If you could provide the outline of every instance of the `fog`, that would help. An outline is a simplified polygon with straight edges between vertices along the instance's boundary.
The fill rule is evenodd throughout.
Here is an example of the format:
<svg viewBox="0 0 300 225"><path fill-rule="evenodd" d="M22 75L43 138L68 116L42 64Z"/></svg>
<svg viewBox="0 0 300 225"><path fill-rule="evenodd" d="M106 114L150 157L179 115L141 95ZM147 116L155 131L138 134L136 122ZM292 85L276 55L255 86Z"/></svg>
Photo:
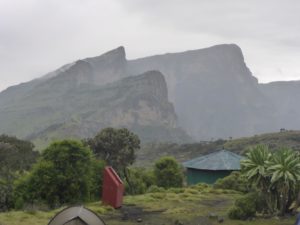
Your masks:
<svg viewBox="0 0 300 225"><path fill-rule="evenodd" d="M262 82L267 82L275 80L285 80L300 79L300 29L299 20L300 1L294 0L285 1L275 0L247 0L243 1L233 0L224 1L216 0L166 0L162 1L130 0L42 0L0 0L0 89L36 78L64 64L78 59L97 55L121 45L125 46L128 59L136 58L148 55L202 48L221 43L236 43L242 48L246 62L255 76Z"/></svg>

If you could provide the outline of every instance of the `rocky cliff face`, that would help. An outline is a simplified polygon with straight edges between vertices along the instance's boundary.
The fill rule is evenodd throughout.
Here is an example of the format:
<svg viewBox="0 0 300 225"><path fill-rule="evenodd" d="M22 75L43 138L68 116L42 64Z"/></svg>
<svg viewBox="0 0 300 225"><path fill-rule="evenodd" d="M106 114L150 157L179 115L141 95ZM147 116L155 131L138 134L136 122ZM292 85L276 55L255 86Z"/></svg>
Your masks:
<svg viewBox="0 0 300 225"><path fill-rule="evenodd" d="M0 133L14 134L22 138L26 137L39 143L45 143L57 138L74 137L85 137L92 136L102 128L108 126L120 127L125 126L138 133L144 141L163 141L182 142L190 140L181 127L196 140L207 140L219 138L238 137L252 135L265 132L276 131L281 128L294 129L299 129L298 116L300 112L295 95L300 97L299 82L259 84L246 65L241 49L237 46L231 44L214 46L209 48L178 53L159 55L133 60L127 60L124 48L120 47L97 57L83 59L66 65L33 81L9 88L0 94Z"/></svg>
<svg viewBox="0 0 300 225"><path fill-rule="evenodd" d="M171 100L174 104L176 112L178 116L180 125L192 136L199 140L208 140L212 138L222 138L246 136L260 132L268 131L271 124L270 120L272 117L273 106L269 104L259 88L257 80L246 66L241 49L235 45L218 45L210 48L170 54L160 55L129 61L129 71L134 74L145 70L154 69L161 71L166 77Z"/></svg>
<svg viewBox="0 0 300 225"><path fill-rule="evenodd" d="M274 130L278 130L284 128L290 130L299 130L300 126L300 122L299 118L300 114L300 107L299 103L300 95L300 81L283 81L279 82L273 82L266 84L260 84L260 88L264 95L268 97L269 101L274 105L276 109L273 113L276 117L274 126Z"/></svg>
<svg viewBox="0 0 300 225"><path fill-rule="evenodd" d="M168 94L166 82L162 74L157 71L149 71L141 75L129 77L104 85L100 85L95 82L98 72L88 60L82 60L74 63L66 70L54 76L51 76L41 82L35 82L32 88L28 88L22 97L20 96L14 101L8 92L13 93L13 90L7 90L0 95L0 102L8 102L0 106L0 120L1 122L0 133L14 134L20 137L29 139L35 142L38 146L42 146L47 143L53 140L71 137L76 138L83 138L93 136L103 128L110 126L115 127L126 127L138 133L142 141L165 141L184 142L189 138L184 131L178 128L177 123L177 118L173 106L168 100ZM6 101L6 97L10 97L10 101Z"/></svg>

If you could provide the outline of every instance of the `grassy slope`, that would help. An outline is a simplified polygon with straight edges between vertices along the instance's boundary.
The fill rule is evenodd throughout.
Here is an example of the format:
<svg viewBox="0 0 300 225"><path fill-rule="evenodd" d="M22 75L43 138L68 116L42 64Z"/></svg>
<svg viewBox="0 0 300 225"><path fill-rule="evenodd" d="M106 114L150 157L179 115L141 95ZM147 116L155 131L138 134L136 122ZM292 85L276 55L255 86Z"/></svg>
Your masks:
<svg viewBox="0 0 300 225"><path fill-rule="evenodd" d="M296 151L300 151L300 131L284 131L286 132L271 133L259 135L231 140L219 140L211 142L203 143L197 143L180 145L171 143L157 144L148 144L143 146L141 150L137 154L137 166L143 166L152 164L155 160L165 155L171 155L175 157L178 161L182 162L199 156L205 154L224 148L240 154L243 154L250 147L260 144L264 144L269 145L270 149L274 150L283 146L290 147Z"/></svg>
<svg viewBox="0 0 300 225"><path fill-rule="evenodd" d="M165 192L154 193L150 193L143 195L125 197L125 204L120 210L114 210L109 207L105 207L99 202L87 204L86 206L100 215L108 225L125 224L123 225L137 224L136 220L140 217L143 221L139 224L157 225L155 224L174 224L176 220L188 225L193 224L214 225L219 224L217 219L207 217L210 213L214 213L225 218L224 224L227 225L284 225L292 225L295 218L282 220L276 219L256 219L252 221L239 221L229 220L226 216L227 209L232 206L233 202L240 194L232 191L207 188L200 185L189 188ZM52 211L46 212L37 211L23 212L19 211L0 214L0 225L46 225L52 216L61 209ZM128 219L124 219L125 214Z"/></svg>

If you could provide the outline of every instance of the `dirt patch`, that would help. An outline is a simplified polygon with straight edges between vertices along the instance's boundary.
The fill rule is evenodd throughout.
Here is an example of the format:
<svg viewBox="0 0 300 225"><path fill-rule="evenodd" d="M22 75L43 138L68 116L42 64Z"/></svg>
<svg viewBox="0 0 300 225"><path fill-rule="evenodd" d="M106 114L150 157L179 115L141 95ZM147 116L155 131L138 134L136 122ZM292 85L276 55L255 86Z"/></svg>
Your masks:
<svg viewBox="0 0 300 225"><path fill-rule="evenodd" d="M158 215L167 210L163 209L165 210L159 210L153 211L145 210L144 208L135 206L136 205L125 205L120 209L120 213L122 217L122 220L135 220L142 219L148 216L152 215Z"/></svg>
<svg viewBox="0 0 300 225"><path fill-rule="evenodd" d="M199 203L202 205L212 207L222 207L227 206L230 201L229 200L219 199L217 200L201 200Z"/></svg>
<svg viewBox="0 0 300 225"><path fill-rule="evenodd" d="M165 218L161 215L165 210L159 210L153 211L142 208L135 205L123 205L120 209L116 210L113 214L107 215L105 215L103 219L105 220L107 224L112 224L111 222L115 223L119 221L119 224L124 224L128 223L130 224L137 223L150 225L159 224L172 224L170 223L166 223Z"/></svg>

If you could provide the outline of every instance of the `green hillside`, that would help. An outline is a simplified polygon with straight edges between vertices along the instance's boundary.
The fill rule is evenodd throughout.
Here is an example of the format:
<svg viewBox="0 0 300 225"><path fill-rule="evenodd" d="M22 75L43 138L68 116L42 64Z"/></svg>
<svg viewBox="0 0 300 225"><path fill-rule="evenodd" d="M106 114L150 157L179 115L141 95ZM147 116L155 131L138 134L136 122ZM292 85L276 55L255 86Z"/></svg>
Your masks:
<svg viewBox="0 0 300 225"><path fill-rule="evenodd" d="M183 144L183 145L172 143L157 143L147 144L143 146L141 150L137 154L137 165L149 165L157 159L165 155L173 155L178 161L182 162L201 155L224 148L240 154L246 153L244 152L251 147L259 144L263 144L268 145L271 150L275 150L281 147L289 147L297 151L300 151L300 131L282 131L284 132L270 133L237 139L229 140L219 140L207 142L203 142L190 144Z"/></svg>

